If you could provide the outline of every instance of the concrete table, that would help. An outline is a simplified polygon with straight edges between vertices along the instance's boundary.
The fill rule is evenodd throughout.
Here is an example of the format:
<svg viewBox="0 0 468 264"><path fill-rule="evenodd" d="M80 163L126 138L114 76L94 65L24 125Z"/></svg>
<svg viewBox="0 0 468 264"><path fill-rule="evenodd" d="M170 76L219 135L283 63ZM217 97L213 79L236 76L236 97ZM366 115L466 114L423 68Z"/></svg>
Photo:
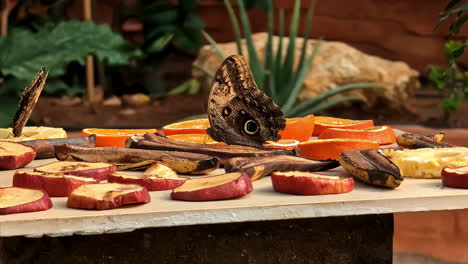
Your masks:
<svg viewBox="0 0 468 264"><path fill-rule="evenodd" d="M468 208L468 190L444 188L440 180L406 179L399 188L392 190L373 187L357 182L354 191L346 194L315 196L302 196L274 193L269 176L254 182L254 192L239 199L211 202L187 202L170 200L169 191L151 192L152 203L102 211L79 210L66 208L66 198L52 198L55 207L47 211L0 216L0 263L206 263L392 263L393 213L403 212L459 209ZM0 186L11 186L13 171L1 171L0 176ZM32 168L54 160L35 161L27 167ZM346 174L340 168L329 172L331 174ZM212 174L221 174L222 169Z"/></svg>

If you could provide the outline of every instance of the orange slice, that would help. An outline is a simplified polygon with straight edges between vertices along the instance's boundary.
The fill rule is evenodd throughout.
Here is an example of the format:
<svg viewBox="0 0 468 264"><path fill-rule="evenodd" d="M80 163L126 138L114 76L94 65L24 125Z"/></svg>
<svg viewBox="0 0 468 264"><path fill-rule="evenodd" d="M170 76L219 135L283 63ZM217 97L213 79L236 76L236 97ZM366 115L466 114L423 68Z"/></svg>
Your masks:
<svg viewBox="0 0 468 264"><path fill-rule="evenodd" d="M330 128L356 129L368 128L374 126L373 121L371 120L354 120L337 118L322 116L315 116L315 127L313 131L313 136L317 136L321 134L325 129Z"/></svg>
<svg viewBox="0 0 468 264"><path fill-rule="evenodd" d="M286 118L286 125L285 129L279 132L281 139L292 139L300 141L300 142L309 140L312 135L314 128L314 123L315 115L309 115L309 116L297 118Z"/></svg>
<svg viewBox="0 0 468 264"><path fill-rule="evenodd" d="M347 139L339 138L337 139L322 139L314 140L303 142L299 144L299 152L301 156L307 157L312 159L321 160L325 160L329 159L338 160L339 155L345 150L358 149L368 149L379 148L379 143L374 141L367 140L353 139Z"/></svg>
<svg viewBox="0 0 468 264"><path fill-rule="evenodd" d="M296 148L300 142L298 140L290 139L282 139L276 142L271 141L267 141L263 146L263 148L268 148L281 149L292 150Z"/></svg>
<svg viewBox="0 0 468 264"><path fill-rule="evenodd" d="M330 128L326 129L317 137L320 139L345 138L354 139L362 139L374 141L378 142L380 144L392 144L396 142L396 134L390 126L375 126L371 127L362 129L352 129Z"/></svg>
<svg viewBox="0 0 468 264"><path fill-rule="evenodd" d="M224 144L223 142L219 142L214 140L211 138L206 134L179 134L175 135L170 135L166 137L174 140L183 141L194 143L207 144Z"/></svg>
<svg viewBox="0 0 468 264"><path fill-rule="evenodd" d="M131 136L136 135L143 135L146 133L156 133L159 131L156 129L106 129L92 128L82 129L82 136L89 136L95 133L96 137L96 147L124 147L126 139Z"/></svg>
<svg viewBox="0 0 468 264"><path fill-rule="evenodd" d="M206 129L210 127L210 126L209 122L207 118L203 118L201 119L197 119L180 122L167 125L162 128L164 135L167 136L179 134L206 134Z"/></svg>

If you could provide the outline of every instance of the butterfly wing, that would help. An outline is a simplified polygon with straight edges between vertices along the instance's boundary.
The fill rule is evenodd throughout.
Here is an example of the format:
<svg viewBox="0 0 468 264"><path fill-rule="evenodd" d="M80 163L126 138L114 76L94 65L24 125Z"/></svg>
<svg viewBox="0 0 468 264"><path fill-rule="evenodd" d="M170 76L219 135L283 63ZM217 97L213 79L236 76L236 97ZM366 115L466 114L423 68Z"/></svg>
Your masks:
<svg viewBox="0 0 468 264"><path fill-rule="evenodd" d="M244 145L256 147L261 147L264 142L268 140L275 141L279 140L280 136L277 132L285 128L285 120L280 108L266 95L258 89L251 72L248 62L244 57L236 55L232 55L225 60L217 72L213 81L208 103L208 117L210 124L210 128L206 131L213 139L231 144Z"/></svg>

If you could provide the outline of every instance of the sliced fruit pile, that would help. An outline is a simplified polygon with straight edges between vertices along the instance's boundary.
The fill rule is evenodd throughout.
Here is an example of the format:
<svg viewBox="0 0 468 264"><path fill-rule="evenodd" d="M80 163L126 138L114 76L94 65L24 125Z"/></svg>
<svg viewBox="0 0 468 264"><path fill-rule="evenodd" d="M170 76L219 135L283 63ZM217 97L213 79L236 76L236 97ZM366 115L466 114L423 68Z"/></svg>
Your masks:
<svg viewBox="0 0 468 264"><path fill-rule="evenodd" d="M332 176L323 174L307 172L293 171L286 172L276 172L272 173L271 178L274 190L278 192L284 193L306 195L314 195L335 194L351 192L354 188L354 180L349 177Z"/></svg>
<svg viewBox="0 0 468 264"><path fill-rule="evenodd" d="M147 189L143 186L132 184L108 183L84 185L74 190L68 197L67 203L67 207L71 208L86 209L91 209L102 210L115 208L127 204L144 203L148 203L151 199Z"/></svg>
<svg viewBox="0 0 468 264"><path fill-rule="evenodd" d="M357 139L374 141L380 144L392 144L396 142L396 135L392 128L388 126L374 126L376 127L371 127L360 129L329 128L324 130L318 137L318 139L331 139L338 138Z"/></svg>
<svg viewBox="0 0 468 264"><path fill-rule="evenodd" d="M313 130L314 132L315 117L314 115L310 115L305 117L299 118L286 118L286 128L279 132L281 139L290 139L300 141L300 142L309 140L312 135Z"/></svg>
<svg viewBox="0 0 468 264"><path fill-rule="evenodd" d="M104 129L92 128L83 129L82 136L87 136L96 135L96 146L101 147L125 147L125 141L131 136L141 136L147 133L156 133L159 131L156 129Z"/></svg>
<svg viewBox="0 0 468 264"><path fill-rule="evenodd" d="M468 189L468 165L464 166L458 167L447 167L443 169L441 173L443 185L449 187Z"/></svg>
<svg viewBox="0 0 468 264"><path fill-rule="evenodd" d="M181 185L173 190L171 194L171 198L176 200L199 201L223 200L242 196L251 193L253 189L251 181L247 175L241 172L236 172L208 177L196 178L186 181Z"/></svg>
<svg viewBox="0 0 468 264"><path fill-rule="evenodd" d="M55 173L60 173L91 178L101 181L102 180L106 180L108 175L116 172L116 167L114 164L106 163L75 162L72 161L59 161L40 166L34 169L37 172L41 172L54 174Z"/></svg>
<svg viewBox="0 0 468 264"><path fill-rule="evenodd" d="M167 166L162 163L158 162L149 167L143 174L136 175L120 174L112 174L108 176L108 181L111 182L123 183L132 184L138 184L145 187L150 191L171 190L184 183L189 178L178 176L176 172Z"/></svg>
<svg viewBox="0 0 468 264"><path fill-rule="evenodd" d="M387 151L386 156L399 167L403 176L413 178L440 178L443 167L456 167L468 165L468 148L460 147L454 147L452 148L433 148L409 149L394 151Z"/></svg>
<svg viewBox="0 0 468 264"><path fill-rule="evenodd" d="M44 127L42 126L40 127L24 127L22 130L22 135L18 137L13 136L12 128L6 128L0 129L0 140L3 141L15 141L15 142L32 140L45 139L66 138L67 134L63 128Z"/></svg>
<svg viewBox="0 0 468 264"><path fill-rule="evenodd" d="M0 170L9 170L14 169L21 168L25 166L34 160L36 153L33 148L17 143L13 142L8 142L0 142Z"/></svg>
<svg viewBox="0 0 468 264"><path fill-rule="evenodd" d="M347 139L339 138L337 139L322 139L314 140L303 142L299 144L299 152L301 156L307 157L313 159L322 160L326 160L330 159L334 160L338 160L339 155L345 150L358 149L374 149L379 147L379 143L374 141L357 139Z"/></svg>
<svg viewBox="0 0 468 264"><path fill-rule="evenodd" d="M265 148L280 149L293 150L297 148L300 142L298 140L290 139L280 139L278 142L268 141L261 147Z"/></svg>
<svg viewBox="0 0 468 264"><path fill-rule="evenodd" d="M162 128L164 135L167 136L179 134L206 134L206 129L210 127L210 126L209 122L207 118L203 118L201 119L197 119L180 122L167 125Z"/></svg>
<svg viewBox="0 0 468 264"><path fill-rule="evenodd" d="M188 142L204 144L225 144L222 142L218 142L209 137L207 134L176 134L174 135L170 135L166 137L175 140Z"/></svg>
<svg viewBox="0 0 468 264"><path fill-rule="evenodd" d="M375 126L372 120L353 120L337 118L322 116L315 116L315 125L312 136L318 136L325 130L329 128L354 129L361 129Z"/></svg>
<svg viewBox="0 0 468 264"><path fill-rule="evenodd" d="M41 190L36 190L14 187L9 187L7 188L0 188L0 215L9 214L29 212L49 210L52 206L52 203L47 193Z"/></svg>
<svg viewBox="0 0 468 264"><path fill-rule="evenodd" d="M47 192L48 195L52 197L67 197L73 190L82 185L99 183L100 182L92 178L83 177L71 175L67 175L62 173L54 173L38 172L18 170L13 177L13 186L26 188L33 189L41 189Z"/></svg>

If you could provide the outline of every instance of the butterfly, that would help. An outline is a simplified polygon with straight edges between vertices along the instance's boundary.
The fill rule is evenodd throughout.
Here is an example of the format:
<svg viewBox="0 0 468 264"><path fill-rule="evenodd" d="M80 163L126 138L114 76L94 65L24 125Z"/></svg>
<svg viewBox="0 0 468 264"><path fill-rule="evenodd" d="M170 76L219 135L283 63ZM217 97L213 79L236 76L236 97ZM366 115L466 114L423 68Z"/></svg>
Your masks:
<svg viewBox="0 0 468 264"><path fill-rule="evenodd" d="M279 131L284 129L286 124L280 107L276 105L272 99L258 89L250 69L248 61L242 56L236 55L227 57L218 70L212 83L210 94L208 100L208 109L207 109L210 126L206 131L209 136L215 140L224 142L228 144L244 145L254 147L261 147L265 141L278 141L280 138Z"/></svg>

